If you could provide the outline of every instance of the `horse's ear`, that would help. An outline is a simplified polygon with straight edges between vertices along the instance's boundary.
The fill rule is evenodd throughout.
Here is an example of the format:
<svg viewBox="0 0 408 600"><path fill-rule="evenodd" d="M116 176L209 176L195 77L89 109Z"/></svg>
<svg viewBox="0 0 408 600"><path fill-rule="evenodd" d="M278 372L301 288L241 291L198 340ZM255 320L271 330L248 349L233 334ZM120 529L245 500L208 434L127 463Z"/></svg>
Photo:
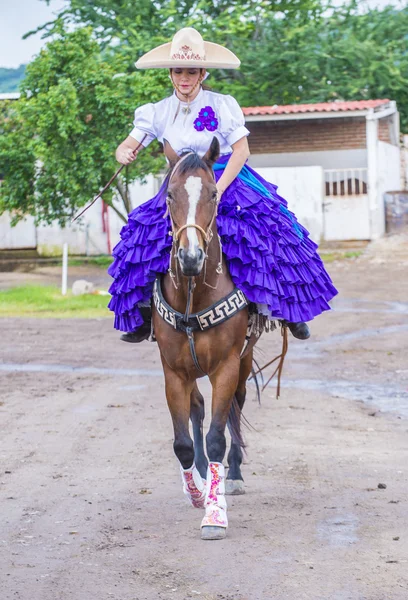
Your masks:
<svg viewBox="0 0 408 600"><path fill-rule="evenodd" d="M212 167L213 165L217 160L220 154L220 145L217 137L214 136L211 143L210 147L206 153L203 157L203 159L206 163L208 166Z"/></svg>
<svg viewBox="0 0 408 600"><path fill-rule="evenodd" d="M171 168L175 168L174 167L180 159L180 156L174 151L169 142L165 139L163 141L163 145L164 153L168 160Z"/></svg>

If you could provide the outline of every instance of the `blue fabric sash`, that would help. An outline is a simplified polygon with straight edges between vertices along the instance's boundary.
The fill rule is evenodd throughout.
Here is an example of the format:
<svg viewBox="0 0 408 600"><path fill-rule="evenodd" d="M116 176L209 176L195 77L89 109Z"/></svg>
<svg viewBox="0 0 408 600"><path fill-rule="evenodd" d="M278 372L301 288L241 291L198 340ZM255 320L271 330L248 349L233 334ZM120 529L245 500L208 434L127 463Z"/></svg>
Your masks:
<svg viewBox="0 0 408 600"><path fill-rule="evenodd" d="M244 165L238 174L237 177L247 185L263 197L269 198L273 198L273 197L269 190L259 181L248 167ZM292 223L294 229L299 238L303 239L304 235L299 225L293 215L284 204L280 203L279 206L280 211L288 217ZM224 162L226 163L216 163L212 166L214 171L219 171L224 170L229 161Z"/></svg>
<svg viewBox="0 0 408 600"><path fill-rule="evenodd" d="M251 172L245 164L241 170L237 177L254 190L259 193L264 197L270 198L272 197L271 193L267 189ZM228 162L224 163L216 163L212 166L214 171L224 170Z"/></svg>

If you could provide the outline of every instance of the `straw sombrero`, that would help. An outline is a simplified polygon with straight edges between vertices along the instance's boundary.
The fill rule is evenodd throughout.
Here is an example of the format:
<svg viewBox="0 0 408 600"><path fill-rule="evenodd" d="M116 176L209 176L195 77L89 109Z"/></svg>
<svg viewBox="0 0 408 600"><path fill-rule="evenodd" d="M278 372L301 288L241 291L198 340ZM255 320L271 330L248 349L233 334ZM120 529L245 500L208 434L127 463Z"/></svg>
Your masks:
<svg viewBox="0 0 408 600"><path fill-rule="evenodd" d="M157 47L143 55L135 64L138 69L187 67L237 69L240 65L240 61L233 52L218 44L204 41L200 33L193 28L188 27L180 30L174 36L172 42L166 43Z"/></svg>

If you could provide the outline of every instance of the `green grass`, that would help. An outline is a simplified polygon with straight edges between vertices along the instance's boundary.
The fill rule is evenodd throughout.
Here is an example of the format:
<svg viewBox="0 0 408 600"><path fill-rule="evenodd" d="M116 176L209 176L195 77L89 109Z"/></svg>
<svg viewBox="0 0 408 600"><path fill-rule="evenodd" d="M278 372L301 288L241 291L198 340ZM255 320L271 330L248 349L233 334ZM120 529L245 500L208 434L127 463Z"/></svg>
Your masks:
<svg viewBox="0 0 408 600"><path fill-rule="evenodd" d="M0 292L0 317L21 317L52 318L90 318L109 317L111 314L107 307L110 297L105 295L90 294L79 296L74 296L69 291L66 296L62 296L60 290L55 287L29 286L21 286Z"/></svg>
<svg viewBox="0 0 408 600"><path fill-rule="evenodd" d="M362 251L347 251L343 252L339 252L319 253L322 260L326 263L330 263L339 260L358 258L362 253Z"/></svg>
<svg viewBox="0 0 408 600"><path fill-rule="evenodd" d="M99 266L103 268L108 268L112 264L113 260L112 256L106 255L100 255L102 256L90 257L85 257L69 258L68 262L69 266L89 266L87 265Z"/></svg>

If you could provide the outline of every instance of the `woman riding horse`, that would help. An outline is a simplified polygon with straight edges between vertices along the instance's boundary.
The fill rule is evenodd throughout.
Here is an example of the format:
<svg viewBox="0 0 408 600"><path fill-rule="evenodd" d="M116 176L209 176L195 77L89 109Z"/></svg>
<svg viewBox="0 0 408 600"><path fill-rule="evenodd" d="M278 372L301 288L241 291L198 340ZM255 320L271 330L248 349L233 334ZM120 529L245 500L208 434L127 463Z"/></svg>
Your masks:
<svg viewBox="0 0 408 600"><path fill-rule="evenodd" d="M234 98L203 89L202 83L206 76L206 68L238 68L241 61L230 51L217 44L204 42L198 31L185 27L175 35L172 42L153 49L138 60L136 68L169 68L175 94L157 103L141 106L135 111L134 128L116 150L117 161L126 166L137 158L139 146L145 147L154 139L167 140L178 155L190 149L202 155L207 151L214 135L220 143L221 157L214 166L219 204L217 223L223 250L233 282L257 308L258 312L273 320L282 320L296 338L307 339L310 333L306 322L330 308L328 303L337 292L316 250L318 246L308 237L308 233L287 208L287 202L277 194L277 187L267 182L245 163L250 155L247 139L249 132L245 125L242 111ZM108 272L115 280L110 289L112 296L109 307L115 314L114 328L127 332L121 337L124 341L139 342L149 338L151 331L151 298L156 275L168 271L172 242L169 219L163 219L166 209L164 186L155 198L138 207L129 214L128 224L122 229L121 240L113 252L115 259ZM190 219L194 220L193 206Z"/></svg>
<svg viewBox="0 0 408 600"><path fill-rule="evenodd" d="M329 308L328 301L337 293L307 232L288 209L286 201L277 194L275 186L267 182L246 164L249 154L246 129L242 112L234 98L204 90L202 86L207 67L238 68L239 60L232 52L216 44L204 42L197 31L187 27L176 34L172 42L150 51L135 64L139 68L168 68L176 92L157 104L149 104L136 109L134 130L116 151L117 160L125 165L135 160L140 144L145 147L156 137L163 143L171 168L157 196L132 211L114 253L115 260L109 271L115 280L110 289L112 296L110 307L115 313L115 328L128 332L121 339L138 343L151 335L151 300L154 292L153 322L165 375L166 395L174 426L174 450L180 462L184 490L194 507L206 509L201 529L203 539L222 539L228 524L226 509L223 459L226 451L225 429L228 418L233 442L228 457L229 469L227 481L236 486L232 493L242 493L240 415L245 398L245 387L252 363L252 344L243 352L248 322L248 303L265 319L283 321L297 338L306 339L310 334L306 322ZM213 392L211 425L206 438L208 462L203 445L204 402L195 381L205 373L209 376ZM189 432L189 418L193 423L194 445Z"/></svg>

